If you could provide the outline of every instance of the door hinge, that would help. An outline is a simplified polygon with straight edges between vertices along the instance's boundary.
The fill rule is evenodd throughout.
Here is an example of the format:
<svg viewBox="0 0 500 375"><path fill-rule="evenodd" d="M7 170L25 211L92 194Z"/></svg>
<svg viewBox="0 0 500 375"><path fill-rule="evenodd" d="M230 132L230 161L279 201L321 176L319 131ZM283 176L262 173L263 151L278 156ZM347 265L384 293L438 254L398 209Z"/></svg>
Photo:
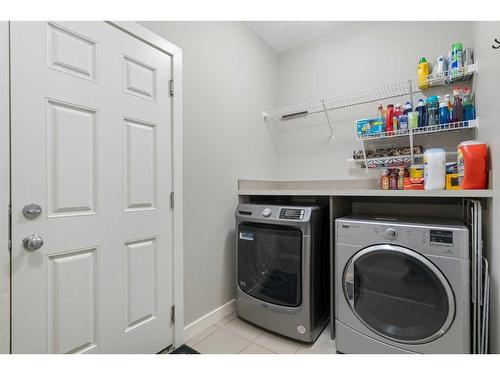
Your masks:
<svg viewBox="0 0 500 375"><path fill-rule="evenodd" d="M175 305L172 305L171 308L171 315L170 319L172 324L176 323L175 322Z"/></svg>
<svg viewBox="0 0 500 375"><path fill-rule="evenodd" d="M171 192L170 195L170 207L172 211L174 208L174 192Z"/></svg>
<svg viewBox="0 0 500 375"><path fill-rule="evenodd" d="M172 78L169 82L169 92L170 96L174 96L174 81Z"/></svg>

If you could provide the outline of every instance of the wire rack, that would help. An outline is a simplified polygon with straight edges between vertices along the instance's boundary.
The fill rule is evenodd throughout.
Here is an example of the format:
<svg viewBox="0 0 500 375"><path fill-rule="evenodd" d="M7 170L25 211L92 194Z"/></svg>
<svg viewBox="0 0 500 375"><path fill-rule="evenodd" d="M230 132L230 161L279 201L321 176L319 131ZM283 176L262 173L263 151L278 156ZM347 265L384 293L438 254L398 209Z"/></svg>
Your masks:
<svg viewBox="0 0 500 375"><path fill-rule="evenodd" d="M403 104L408 101L413 105L414 99L425 91L418 88L416 79L400 81L376 87L343 94L331 98L321 99L289 106L264 111L263 116L266 122L270 123L289 124L293 123L310 124L327 123L332 137L334 134L334 123L366 115L374 112L373 103L379 103L386 104L398 101ZM427 77L429 88L452 85L472 79L478 71L477 63L465 68L451 79L449 71L438 74L432 74Z"/></svg>
<svg viewBox="0 0 500 375"><path fill-rule="evenodd" d="M367 140L390 138L426 134L441 132L478 128L478 119L465 121L434 125L411 129L405 129L387 132L383 132L374 134L358 135L358 140L362 141Z"/></svg>

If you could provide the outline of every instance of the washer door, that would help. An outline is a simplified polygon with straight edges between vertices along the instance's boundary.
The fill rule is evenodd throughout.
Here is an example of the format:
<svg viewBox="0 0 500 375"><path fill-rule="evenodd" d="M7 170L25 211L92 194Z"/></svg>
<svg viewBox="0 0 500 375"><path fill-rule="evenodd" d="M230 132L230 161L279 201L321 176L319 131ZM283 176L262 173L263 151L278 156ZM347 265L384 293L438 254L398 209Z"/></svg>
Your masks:
<svg viewBox="0 0 500 375"><path fill-rule="evenodd" d="M345 268L343 278L343 287L345 296L353 312L366 326L379 335L396 342L408 344L420 344L434 340L444 334L453 321L455 310L455 302L451 287L445 277L433 263L419 253L400 246L392 245L374 245L360 251L353 256Z"/></svg>
<svg viewBox="0 0 500 375"><path fill-rule="evenodd" d="M296 307L302 303L302 233L299 229L285 226L256 223L243 223L238 226L237 266L238 274L238 285L242 291L260 300L281 306Z"/></svg>

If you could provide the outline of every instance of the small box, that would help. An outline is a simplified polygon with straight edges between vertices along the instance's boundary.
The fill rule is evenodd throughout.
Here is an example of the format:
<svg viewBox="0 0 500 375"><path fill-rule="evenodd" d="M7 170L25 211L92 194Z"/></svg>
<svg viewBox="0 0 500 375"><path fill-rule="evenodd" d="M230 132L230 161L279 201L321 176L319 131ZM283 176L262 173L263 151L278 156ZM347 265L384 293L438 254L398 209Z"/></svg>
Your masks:
<svg viewBox="0 0 500 375"><path fill-rule="evenodd" d="M458 173L453 173L451 174L446 174L446 180L445 189L448 190L460 190Z"/></svg>
<svg viewBox="0 0 500 375"><path fill-rule="evenodd" d="M356 127L358 135L368 135L377 134L382 132L384 127L384 118L376 118L372 119L366 118L368 119L361 119L356 121Z"/></svg>
<svg viewBox="0 0 500 375"><path fill-rule="evenodd" d="M403 189L406 190L424 190L424 178L413 178L405 177L403 181L404 181L404 185Z"/></svg>

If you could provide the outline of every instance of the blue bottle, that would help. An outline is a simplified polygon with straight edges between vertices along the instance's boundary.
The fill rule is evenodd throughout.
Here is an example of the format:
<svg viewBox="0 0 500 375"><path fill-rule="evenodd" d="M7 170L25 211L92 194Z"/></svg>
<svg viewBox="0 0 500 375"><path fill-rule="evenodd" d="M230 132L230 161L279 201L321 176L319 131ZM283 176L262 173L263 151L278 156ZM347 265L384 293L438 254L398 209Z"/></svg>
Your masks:
<svg viewBox="0 0 500 375"><path fill-rule="evenodd" d="M416 108L416 110L418 113L418 126L419 128L427 126L427 111L426 106L423 100L424 99L419 99L418 104Z"/></svg>
<svg viewBox="0 0 500 375"><path fill-rule="evenodd" d="M439 103L439 124L446 124L450 122L450 112L448 107L448 103L446 101Z"/></svg>

